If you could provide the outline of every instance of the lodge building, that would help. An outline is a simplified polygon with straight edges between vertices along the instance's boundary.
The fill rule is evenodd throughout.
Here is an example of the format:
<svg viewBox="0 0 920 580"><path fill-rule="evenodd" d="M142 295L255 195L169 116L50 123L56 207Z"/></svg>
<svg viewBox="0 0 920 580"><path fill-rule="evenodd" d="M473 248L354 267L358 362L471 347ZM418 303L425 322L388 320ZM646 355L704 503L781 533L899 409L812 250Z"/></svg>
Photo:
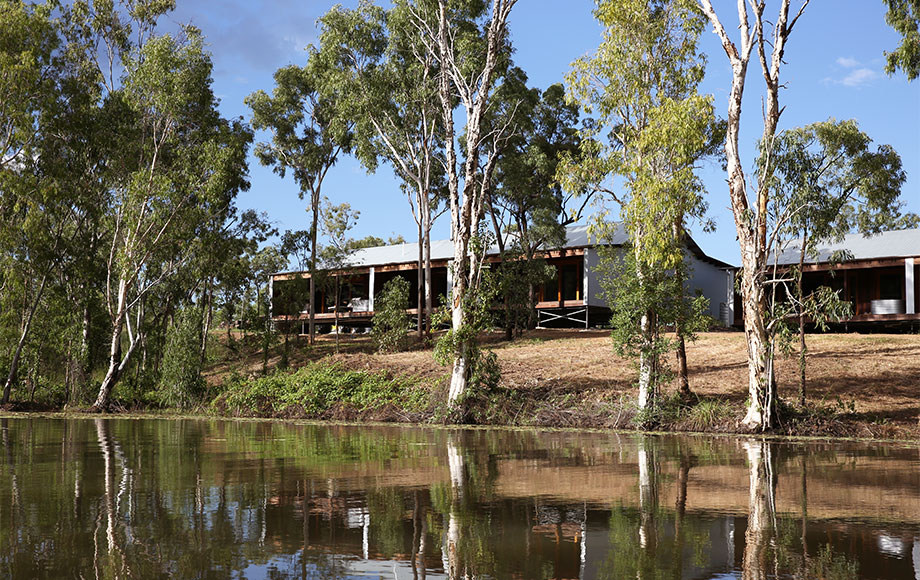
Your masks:
<svg viewBox="0 0 920 580"><path fill-rule="evenodd" d="M563 247L544 250L542 255L548 264L555 267L556 276L536 289L538 324L544 327L588 327L608 324L611 309L604 299L595 269L599 261L597 244L590 238L587 226L569 226L566 231L566 242ZM343 327L369 327L374 314L374 299L388 281L397 276L405 277L410 283L409 315L417 316L418 243L407 243L361 249L351 257L350 266L342 275L339 304L335 303L333 292L317 291L316 321L322 331L331 328L338 309L339 325ZM691 288L702 293L709 301L709 315L727 325L734 321L733 266L706 255L688 235L686 240ZM308 272L279 272L271 275L272 321L277 326L304 326L309 317ZM453 244L449 239L431 242L432 290L435 297L448 294L452 286L451 263L453 259ZM608 244L621 247L627 240L626 232L619 228ZM498 248L493 246L487 253L486 261L493 264L500 263Z"/></svg>
<svg viewBox="0 0 920 580"><path fill-rule="evenodd" d="M849 233L841 241L822 243L811 256L806 254L803 267L803 294L807 295L822 285L832 288L845 300L851 302L853 315L845 322L855 328L915 328L920 320L918 312L920 293L920 228L884 232L873 236ZM800 244L792 242L777 258L776 262L782 268L798 266L800 258ZM740 316L740 309L736 309L736 316Z"/></svg>

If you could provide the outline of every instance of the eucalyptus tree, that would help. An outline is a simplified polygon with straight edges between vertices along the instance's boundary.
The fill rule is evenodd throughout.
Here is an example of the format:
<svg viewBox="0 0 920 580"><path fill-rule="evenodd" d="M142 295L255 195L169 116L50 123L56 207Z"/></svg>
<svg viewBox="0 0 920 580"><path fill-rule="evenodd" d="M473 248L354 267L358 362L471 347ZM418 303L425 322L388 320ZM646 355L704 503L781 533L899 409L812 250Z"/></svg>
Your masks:
<svg viewBox="0 0 920 580"><path fill-rule="evenodd" d="M492 140L490 154L497 155L494 187L488 203L488 213L493 225L502 262L501 271L501 290L505 297L506 315L506 338L510 340L515 329L531 328L535 322L535 301L534 288L551 276L553 270L539 255L539 249L562 247L566 240L566 226L579 221L592 196L581 191L573 193L564 191L555 177L561 154L577 155L580 141L578 130L579 109L576 103L566 103L564 87L560 84L551 85L544 92L526 87L526 76L520 69L512 68L496 91L497 106L493 107L487 119L488 126L497 127L506 124L514 129L503 140Z"/></svg>
<svg viewBox="0 0 920 580"><path fill-rule="evenodd" d="M63 19L53 17L54 4L27 5L18 1L4 4L0 19L0 138L0 284L3 290L0 300L4 314L2 340L10 344L2 401L8 402L35 323L54 326L38 318L62 313L55 303L60 299L70 266L87 252L80 243L88 218L92 211L89 192L93 185L84 180L82 155L89 132L85 106L94 89L91 79L76 64L81 49L65 39ZM69 330L71 321L59 320L62 337ZM33 356L34 366L40 364L41 357ZM53 285L55 298L48 295Z"/></svg>
<svg viewBox="0 0 920 580"><path fill-rule="evenodd" d="M199 30L187 26L179 36L156 35L157 18L172 6L167 2L133 2L123 7L75 2L76 17L83 17L88 36L106 44L110 61L107 66L95 61L106 88L105 101L116 103L119 111L118 158L110 162L116 167L107 186L105 227L107 231L105 303L109 316L110 347L107 368L93 407L96 411L108 407L111 391L129 365L134 350L143 342L146 300L156 290L175 276L191 257L188 241L194 239L213 214L225 215L239 189L247 187L245 154L252 136L242 124L221 119L211 87L212 65Z"/></svg>
<svg viewBox="0 0 920 580"><path fill-rule="evenodd" d="M219 307L226 315L228 347L231 343L231 329L238 311L239 303L247 288L251 286L256 272L252 262L261 245L271 237L277 235L277 231L268 220L267 214L250 209L240 213L233 208L222 221L216 220L195 240L198 248L198 258L194 270L199 282L198 290L202 313L200 357L203 364L205 360L209 333L212 324L214 307Z"/></svg>
<svg viewBox="0 0 920 580"><path fill-rule="evenodd" d="M399 4L388 11L362 0L354 11L337 6L319 20L323 29L319 40L324 51L335 52L336 68L341 72L343 81L334 86L346 96L339 100L344 112L355 120L354 154L369 171L375 171L381 162L388 163L402 183L418 228L418 334L429 333L433 302L431 279L431 230L444 194L443 171L443 139L439 129L440 105L437 92L438 70L435 57L419 39L407 6Z"/></svg>
<svg viewBox="0 0 920 580"><path fill-rule="evenodd" d="M782 109L780 105L780 75L789 38L810 0L800 0L794 9L792 0L776 0L776 14L769 19L765 15L767 0L738 1L737 8L739 43L733 40L710 0L697 0L718 37L732 72L729 94L724 148L730 200L741 254L740 289L742 296L742 308L748 355L748 408L742 423L749 428L764 431L774 427L776 420L776 402L774 366L774 345L767 326L767 313L770 243L767 233L771 192L771 176L775 169L768 156L757 166L753 183L749 183L739 145L743 98L747 77L748 66L753 54L759 63L763 80L763 129L760 139L761 149L768 151L774 142ZM749 196L749 185L753 193L753 200ZM765 30L772 23L772 31Z"/></svg>
<svg viewBox="0 0 920 580"><path fill-rule="evenodd" d="M639 405L647 426L652 424L660 386L666 376L660 364L660 355L670 346L660 333L664 324L680 322L679 309L662 307L662 299L674 290L664 291L678 278L677 293L683 288L683 230L686 219L703 217L702 186L696 174L698 163L709 153L716 125L711 97L698 94L697 87L703 76L705 60L696 46L705 21L692 0L633 0L601 2L594 14L605 27L602 42L595 54L576 61L568 78L570 98L581 103L588 114L596 115L595 123L584 132L583 155L580 160L567 159L559 171L569 189L587 188L597 190L619 204L629 242L622 282L616 287L621 316L614 316L615 338L622 351L639 358ZM602 237L608 234L604 222L599 224Z"/></svg>
<svg viewBox="0 0 920 580"><path fill-rule="evenodd" d="M844 234L856 232L867 234L916 225L917 215L901 215L900 189L906 178L899 155L888 145L872 146L872 139L860 129L855 121L836 121L832 119L778 133L770 149L759 158L758 163L767 163L767 156L775 169L770 178L770 238L774 240L774 257L789 250L798 252L798 267L788 274L779 275L774 259L772 271L769 327L773 333L784 331L790 307L798 321L799 347L799 402L804 406L806 395L806 342L804 329L806 316L820 326L847 313L845 299L824 286L805 295L803 287L804 261L815 254L820 243L843 240ZM787 299L781 302L775 299L779 288Z"/></svg>
<svg viewBox="0 0 920 580"><path fill-rule="evenodd" d="M478 310L475 306L482 277L483 244L476 241L490 191L495 162L494 157L482 164L483 145L493 135L483 134L483 119L492 100L495 83L505 66L511 50L507 25L515 0L493 0L489 3L441 0L405 0L396 4L406 7L424 48L438 66L437 89L443 134L445 166L454 252L451 300L451 329L442 340L454 359L447 404L456 408L459 399L466 391L477 361L478 343L475 329L479 325L470 317ZM461 136L454 114L459 102L465 124L462 133L463 163L457 154L458 140Z"/></svg>
<svg viewBox="0 0 920 580"><path fill-rule="evenodd" d="M341 291L343 277L347 277L352 255L356 249L353 240L348 237L348 233L356 224L360 212L352 210L350 204L346 203L335 205L326 198L323 203L321 228L327 238L328 242L322 253L322 262L324 268L331 271L331 275L328 279L333 288L334 298L335 340L335 351L338 355L340 330L339 323L339 314L341 310Z"/></svg>
<svg viewBox="0 0 920 580"><path fill-rule="evenodd" d="M301 273L310 270L313 256L312 249L313 235L312 230L287 230L282 233L278 246L278 251L295 270L285 284L272 291L276 293L271 300L273 308L279 308L278 314L291 315L295 314L299 317L310 305L302 300L305 295L310 299L310 279L317 278L314 282L315 287L321 281L323 274L318 268L306 280ZM321 246L317 251L318 256L322 251ZM287 332L290 328L284 327L282 331Z"/></svg>
<svg viewBox="0 0 920 580"><path fill-rule="evenodd" d="M4 385L2 403L7 404L18 373L21 360L36 315L58 258L66 221L53 217L57 210L67 210L44 170L48 160L41 158L42 130L58 105L60 77L63 73L59 55L60 38L51 17L51 4L28 6L21 2L10 2L0 13L0 102L0 221L0 283L2 290L10 354ZM46 205L55 208L55 213L41 211Z"/></svg>
<svg viewBox="0 0 920 580"><path fill-rule="evenodd" d="M534 259L539 246L564 242L565 226L580 220L592 196L587 191L566 192L556 178L557 168L563 155L577 155L581 138L579 132L579 105L565 100L565 87L557 82L541 92L537 89L526 89L524 94L499 95L516 109L514 113L515 134L509 138L498 159L495 174L495 186L489 210L496 210L498 222L506 222L506 229L513 231L527 259ZM499 90L513 85L506 78ZM501 214L507 215L503 221Z"/></svg>
<svg viewBox="0 0 920 580"><path fill-rule="evenodd" d="M274 172L283 177L290 171L298 184L300 199L309 196L311 221L310 233L309 338L311 345L314 340L318 225L321 211L322 187L329 170L335 165L342 154L348 152L352 145L354 121L341 113L335 82L339 79L331 49L321 45L320 49L309 47L307 66L290 65L277 70L274 75L275 85L271 96L261 90L248 96L245 101L253 111L252 123L255 130L267 130L271 135L271 141L257 143L254 153L263 165L272 166Z"/></svg>
<svg viewBox="0 0 920 580"><path fill-rule="evenodd" d="M733 40L722 21L711 0L697 0L719 39L732 73L728 99L727 126L724 146L730 198L742 260L740 283L744 324L748 350L748 408L743 423L752 429L765 430L772 428L776 420L775 375L773 361L775 346L768 325L769 290L771 277L770 256L775 250L775 236L767 236L774 192L773 177L777 168L770 154L777 138L777 129L783 108L780 103L781 72L787 45L796 25L805 12L810 0L777 0L770 5L776 6L775 15L765 16L767 0L737 1L738 41ZM747 81L747 71L752 55L757 59L763 80L762 107L763 127L760 139L759 158L751 184L745 172L739 144L743 97ZM888 55L888 70L902 69L910 79L916 78L918 46L917 23L918 8L916 0L885 0L888 7L887 21L903 36L903 42L894 53ZM749 186L754 198L749 197Z"/></svg>
<svg viewBox="0 0 920 580"><path fill-rule="evenodd" d="M54 2L28 4L20 0L12 0L4 3L0 16L0 69L3 73L0 77L0 169L14 168L24 159L29 147L40 133L37 119L40 112L55 100L58 79L60 75L60 60L59 56L60 40L57 27L52 17ZM6 203L0 200L0 216L6 208Z"/></svg>
<svg viewBox="0 0 920 580"><path fill-rule="evenodd" d="M899 69L904 72L909 81L915 80L920 74L920 0L883 0L888 9L885 21L901 35L901 43L890 53L886 52L886 71L890 74Z"/></svg>

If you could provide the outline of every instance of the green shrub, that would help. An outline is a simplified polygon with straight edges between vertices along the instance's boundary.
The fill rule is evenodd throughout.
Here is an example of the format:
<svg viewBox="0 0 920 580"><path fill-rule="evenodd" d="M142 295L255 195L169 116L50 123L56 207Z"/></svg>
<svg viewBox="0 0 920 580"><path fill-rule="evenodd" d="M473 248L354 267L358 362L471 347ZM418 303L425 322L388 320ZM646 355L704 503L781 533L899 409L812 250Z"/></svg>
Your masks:
<svg viewBox="0 0 920 580"><path fill-rule="evenodd" d="M409 282L400 276L396 276L385 284L380 295L375 297L372 336L380 352L398 352L407 348L407 335L410 323L410 318L406 311L409 307Z"/></svg>
<svg viewBox="0 0 920 580"><path fill-rule="evenodd" d="M725 423L732 415L732 411L730 405L725 401L718 399L704 399L689 408L687 412L687 420L691 429L695 431L710 431L716 429Z"/></svg>
<svg viewBox="0 0 920 580"><path fill-rule="evenodd" d="M292 372L279 371L267 376L248 380L235 375L226 386L226 391L212 404L218 412L234 415L248 415L271 416L294 414L303 414L309 416L320 416L337 405L347 405L358 411L366 411L392 405L411 411L421 410L428 401L428 392L418 380L403 376L392 377L383 372L357 371L346 370L340 362L332 364L316 362Z"/></svg>
<svg viewBox="0 0 920 580"><path fill-rule="evenodd" d="M201 375L202 366L201 355L201 316L197 309L189 307L180 311L167 333L159 383L155 398L164 405L184 408L188 408L201 400L205 390L205 382Z"/></svg>

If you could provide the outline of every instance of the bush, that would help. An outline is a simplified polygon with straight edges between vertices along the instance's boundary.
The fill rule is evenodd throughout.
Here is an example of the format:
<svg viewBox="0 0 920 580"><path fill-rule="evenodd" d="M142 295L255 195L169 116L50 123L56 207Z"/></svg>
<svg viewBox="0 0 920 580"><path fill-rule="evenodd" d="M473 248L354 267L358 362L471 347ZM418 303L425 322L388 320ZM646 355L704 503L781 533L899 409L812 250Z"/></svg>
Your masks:
<svg viewBox="0 0 920 580"><path fill-rule="evenodd" d="M320 361L305 366L294 372L279 371L267 376L248 380L238 376L232 377L226 386L226 391L213 402L214 408L219 412L232 415L282 416L299 415L318 417L339 405L347 405L360 412L392 405L414 412L422 409L428 401L428 391L418 381L408 377L390 377L384 372L354 371L346 370L341 363L328 364Z"/></svg>
<svg viewBox="0 0 920 580"><path fill-rule="evenodd" d="M189 307L179 312L167 334L160 378L156 398L161 404L183 408L188 408L201 400L205 390L205 383L201 375L202 363L200 354L201 344L201 316L197 309Z"/></svg>
<svg viewBox="0 0 920 580"><path fill-rule="evenodd" d="M380 352L398 352L407 348L407 336L410 323L410 318L406 311L409 307L409 282L400 276L396 276L385 284L380 295L375 297L372 336Z"/></svg>
<svg viewBox="0 0 920 580"><path fill-rule="evenodd" d="M690 429L694 431L710 431L718 429L731 419L733 413L730 405L725 401L718 399L704 399L689 408L687 415L687 422Z"/></svg>

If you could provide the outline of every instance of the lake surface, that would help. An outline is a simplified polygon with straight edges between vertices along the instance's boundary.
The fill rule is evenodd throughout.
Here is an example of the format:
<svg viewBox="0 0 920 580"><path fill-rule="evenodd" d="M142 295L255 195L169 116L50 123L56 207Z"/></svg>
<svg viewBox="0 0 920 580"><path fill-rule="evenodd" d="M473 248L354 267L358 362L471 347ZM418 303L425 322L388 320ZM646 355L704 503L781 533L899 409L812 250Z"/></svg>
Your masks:
<svg viewBox="0 0 920 580"><path fill-rule="evenodd" d="M769 442L756 439L310 425L206 420L20 418L0 419L3 445L0 475L0 576L11 578L509 578L665 578L670 579L863 578L920 580L920 445Z"/></svg>

